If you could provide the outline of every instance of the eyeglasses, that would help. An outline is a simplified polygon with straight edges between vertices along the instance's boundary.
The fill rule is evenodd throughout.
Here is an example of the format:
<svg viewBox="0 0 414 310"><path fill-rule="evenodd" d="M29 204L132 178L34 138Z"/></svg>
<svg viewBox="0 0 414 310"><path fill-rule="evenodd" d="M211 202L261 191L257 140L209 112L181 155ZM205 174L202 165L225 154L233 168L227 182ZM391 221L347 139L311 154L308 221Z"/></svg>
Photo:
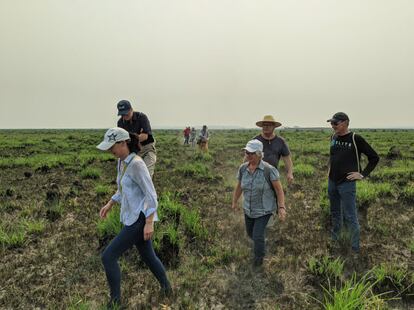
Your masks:
<svg viewBox="0 0 414 310"><path fill-rule="evenodd" d="M253 152L250 152L246 150L245 153L247 155L253 155L257 153Z"/></svg>
<svg viewBox="0 0 414 310"><path fill-rule="evenodd" d="M331 123L330 121L331 125L336 126L343 122L344 121L331 121Z"/></svg>

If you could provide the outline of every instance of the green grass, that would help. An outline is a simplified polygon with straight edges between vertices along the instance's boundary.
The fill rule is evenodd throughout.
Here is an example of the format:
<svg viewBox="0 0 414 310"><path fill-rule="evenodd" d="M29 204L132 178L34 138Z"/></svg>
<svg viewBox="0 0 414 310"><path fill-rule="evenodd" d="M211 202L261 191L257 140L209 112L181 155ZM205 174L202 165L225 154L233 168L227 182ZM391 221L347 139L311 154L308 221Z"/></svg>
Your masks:
<svg viewBox="0 0 414 310"><path fill-rule="evenodd" d="M45 226L45 222L42 218L42 220L28 220L23 223L25 227L27 232L30 234L38 234L42 233L45 229L46 225Z"/></svg>
<svg viewBox="0 0 414 310"><path fill-rule="evenodd" d="M180 245L181 243L180 233L178 231L174 224L168 224L162 233L162 235L164 235L168 236L169 240L170 241L172 245Z"/></svg>
<svg viewBox="0 0 414 310"><path fill-rule="evenodd" d="M412 240L411 241L408 247L409 247L410 250L413 255L414 253L414 239Z"/></svg>
<svg viewBox="0 0 414 310"><path fill-rule="evenodd" d="M77 296L71 298L69 304L67 308L69 310L88 310L92 308L90 304L81 297L79 295L75 295Z"/></svg>
<svg viewBox="0 0 414 310"><path fill-rule="evenodd" d="M324 288L325 295L323 304L323 308L327 310L349 310L372 309L384 309L384 301L379 297L382 295L376 295L372 289L374 284L364 278L358 281L355 274L351 279L346 281L340 288L332 287Z"/></svg>
<svg viewBox="0 0 414 310"><path fill-rule="evenodd" d="M197 178L198 179L213 179L214 177L210 172L208 167L205 164L198 162L194 163L188 163L181 166L177 168L176 169L177 172L183 174L184 176Z"/></svg>
<svg viewBox="0 0 414 310"><path fill-rule="evenodd" d="M17 225L16 227L7 229L1 225L0 228L0 244L3 246L1 247L10 248L23 246L26 240L26 230L25 230L23 225Z"/></svg>
<svg viewBox="0 0 414 310"><path fill-rule="evenodd" d="M377 197L383 197L391 194L393 190L391 183L374 183L363 181L361 182L357 182L357 203L359 206L368 205L376 201Z"/></svg>
<svg viewBox="0 0 414 310"><path fill-rule="evenodd" d="M300 164L295 164L293 168L294 175L297 177L310 177L314 175L314 171L315 171L314 167L308 164L304 164L298 163Z"/></svg>
<svg viewBox="0 0 414 310"><path fill-rule="evenodd" d="M312 257L308 262L308 269L313 275L332 280L338 279L342 276L344 268L344 261L339 258L334 259L328 256L324 256L321 258Z"/></svg>
<svg viewBox="0 0 414 310"><path fill-rule="evenodd" d="M185 229L192 235L197 238L203 239L207 238L207 234L208 234L207 230L202 226L201 219L199 213L195 210L191 210L183 209L182 213L182 219L184 226Z"/></svg>
<svg viewBox="0 0 414 310"><path fill-rule="evenodd" d="M414 201L414 183L410 183L404 187L402 191L402 195L400 196L406 200L410 201Z"/></svg>
<svg viewBox="0 0 414 310"><path fill-rule="evenodd" d="M107 185L104 185L100 184L95 186L95 192L97 196L103 196L107 195L112 192L111 187Z"/></svg>
<svg viewBox="0 0 414 310"><path fill-rule="evenodd" d="M52 221L57 219L61 217L65 209L63 203L58 201L53 201L47 205L47 217Z"/></svg>
<svg viewBox="0 0 414 310"><path fill-rule="evenodd" d="M196 152L192 157L192 158L194 161L205 162L209 162L213 160L213 156L211 154L202 152Z"/></svg>
<svg viewBox="0 0 414 310"><path fill-rule="evenodd" d="M97 225L98 233L100 237L108 236L109 237L113 237L117 235L121 230L122 228L122 224L120 221L120 209L119 205L116 205L112 207L112 208L107 214L106 218L98 221Z"/></svg>
<svg viewBox="0 0 414 310"><path fill-rule="evenodd" d="M375 280L375 285L378 290L391 294L398 296L406 293L409 289L413 290L414 283L411 278L414 273L408 271L407 267L390 263L383 263L378 266L376 266L372 269L372 273Z"/></svg>
<svg viewBox="0 0 414 310"><path fill-rule="evenodd" d="M322 210L322 215L324 219L327 219L330 215L330 202L328 196L327 189L328 191L328 181L326 181L322 183L319 196L319 205Z"/></svg>
<svg viewBox="0 0 414 310"><path fill-rule="evenodd" d="M380 167L373 171L371 177L376 180L382 180L387 179L385 180L404 179L412 179L414 176L414 164L412 161L402 160L398 160L393 162L392 166L388 167Z"/></svg>
<svg viewBox="0 0 414 310"><path fill-rule="evenodd" d="M165 192L160 196L159 203L158 214L162 222L167 218L171 221L174 222L177 217L179 218L185 230L190 233L194 237L202 239L207 237L207 233L206 229L202 225L200 216L197 210L192 210L188 209L177 200L174 195L169 192Z"/></svg>
<svg viewBox="0 0 414 310"><path fill-rule="evenodd" d="M80 174L81 178L86 179L96 179L100 178L100 177L102 173L99 169L91 167L88 167L81 170Z"/></svg>
<svg viewBox="0 0 414 310"><path fill-rule="evenodd" d="M38 155L12 158L0 158L0 168L13 168L26 166L27 167L31 167L37 169L43 167L53 168L62 165L69 165L75 162L75 155L67 154L62 155L58 155L52 154L53 155L43 154Z"/></svg>

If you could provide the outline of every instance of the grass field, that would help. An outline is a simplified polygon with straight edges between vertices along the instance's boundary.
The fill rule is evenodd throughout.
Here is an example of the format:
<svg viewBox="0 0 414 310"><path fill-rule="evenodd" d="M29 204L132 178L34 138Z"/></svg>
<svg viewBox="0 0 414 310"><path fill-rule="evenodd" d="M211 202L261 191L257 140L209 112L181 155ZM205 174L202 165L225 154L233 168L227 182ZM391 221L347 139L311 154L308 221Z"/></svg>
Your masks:
<svg viewBox="0 0 414 310"><path fill-rule="evenodd" d="M233 130L211 131L209 154L201 154L196 149L182 145L181 131L159 130L154 133L157 143L158 159L154 180L159 199L160 222L155 225L154 245L159 256L166 266L174 291L174 296L168 299L157 297L158 284L139 258L136 249L131 249L119 260L123 275L122 290L125 304L132 309L414 309L414 130L357 130L378 152L381 158L379 165L368 179L358 183L358 206L361 228L361 257L355 259L343 248L332 250L329 245L329 207L326 193L330 130L298 130L281 131L291 148L294 165L295 183L288 187L285 181L284 167L280 168L285 189L288 218L285 223L276 222L267 230L267 255L262 273L250 268L250 244L244 231L242 210L232 212L230 206L238 167L243 159L242 146L256 134L257 130ZM98 212L115 190L116 165L113 155L94 149L103 137L104 130L0 130L0 309L102 309L108 300L108 290L100 256L102 250L121 227L116 208L105 221L99 220Z"/></svg>

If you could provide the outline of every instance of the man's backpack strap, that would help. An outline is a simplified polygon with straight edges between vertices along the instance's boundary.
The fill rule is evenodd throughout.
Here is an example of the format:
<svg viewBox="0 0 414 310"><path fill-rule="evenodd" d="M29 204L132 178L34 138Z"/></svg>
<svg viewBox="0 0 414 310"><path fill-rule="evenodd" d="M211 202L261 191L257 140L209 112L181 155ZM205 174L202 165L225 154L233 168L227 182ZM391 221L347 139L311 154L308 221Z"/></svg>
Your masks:
<svg viewBox="0 0 414 310"><path fill-rule="evenodd" d="M271 180L270 178L271 170L273 167L268 163L263 161L264 165L264 174L265 178L269 185L272 190L275 194L276 196L276 193Z"/></svg>
<svg viewBox="0 0 414 310"><path fill-rule="evenodd" d="M360 167L359 154L357 145L355 139L355 134L353 131L352 138L354 145L356 153L357 163L358 174L359 172L360 174Z"/></svg>

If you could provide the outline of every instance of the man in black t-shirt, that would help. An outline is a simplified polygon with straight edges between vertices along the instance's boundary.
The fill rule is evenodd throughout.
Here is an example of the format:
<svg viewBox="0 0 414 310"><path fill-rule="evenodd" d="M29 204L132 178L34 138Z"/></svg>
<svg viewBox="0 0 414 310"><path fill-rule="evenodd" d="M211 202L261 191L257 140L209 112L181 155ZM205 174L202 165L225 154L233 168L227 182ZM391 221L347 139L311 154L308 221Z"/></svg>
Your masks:
<svg viewBox="0 0 414 310"><path fill-rule="evenodd" d="M150 123L147 117L144 113L134 111L129 101L125 100L121 100L117 105L118 111L118 115L122 117L118 121L117 126L122 128L129 132L131 138L130 151L139 155L144 161L152 178L153 175L156 161L156 156L155 141L153 137Z"/></svg>
<svg viewBox="0 0 414 310"><path fill-rule="evenodd" d="M344 112L339 112L334 114L332 118L326 121L331 123L334 133L331 140L330 149L328 192L332 223L332 239L338 242L341 232L342 222L349 231L351 238L351 245L354 253L359 253L360 249L360 230L356 206L356 181L364 179L376 166L379 160L379 156L375 151L361 136L349 131L349 118ZM368 159L368 164L362 171L360 163L361 154L365 154Z"/></svg>
<svg viewBox="0 0 414 310"><path fill-rule="evenodd" d="M275 120L272 115L265 115L261 121L256 122L257 126L262 128L262 133L253 138L262 142L263 146L263 160L270 164L278 169L278 164L281 157L284 162L286 170L286 175L288 183L291 184L294 178L293 175L293 165L289 148L285 140L275 134L275 128L281 126L281 123L276 121Z"/></svg>

